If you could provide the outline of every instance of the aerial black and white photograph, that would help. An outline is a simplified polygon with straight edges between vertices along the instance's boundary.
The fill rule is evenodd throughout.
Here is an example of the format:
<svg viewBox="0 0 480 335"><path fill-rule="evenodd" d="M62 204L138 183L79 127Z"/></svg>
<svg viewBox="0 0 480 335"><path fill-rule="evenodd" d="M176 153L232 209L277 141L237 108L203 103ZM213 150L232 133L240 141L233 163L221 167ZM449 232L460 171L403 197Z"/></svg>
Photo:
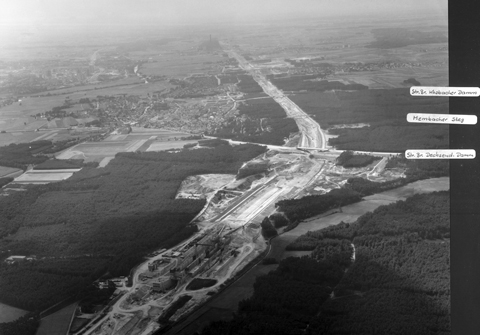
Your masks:
<svg viewBox="0 0 480 335"><path fill-rule="evenodd" d="M0 12L0 335L81 335L410 334L451 334L450 209L450 159L407 159L406 150L450 150L449 124L407 121L407 114L449 115L449 96L412 96L411 87L449 87L449 17L447 0L360 1L334 0L5 0Z"/></svg>

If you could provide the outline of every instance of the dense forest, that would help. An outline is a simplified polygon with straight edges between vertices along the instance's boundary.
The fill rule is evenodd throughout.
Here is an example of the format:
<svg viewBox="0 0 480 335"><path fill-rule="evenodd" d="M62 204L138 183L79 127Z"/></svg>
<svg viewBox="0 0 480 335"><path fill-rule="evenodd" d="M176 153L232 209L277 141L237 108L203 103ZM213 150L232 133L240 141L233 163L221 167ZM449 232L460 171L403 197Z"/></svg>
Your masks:
<svg viewBox="0 0 480 335"><path fill-rule="evenodd" d="M72 159L68 160L54 159L49 159L39 164L35 165L34 170L39 170L62 169L76 169L81 168L85 166L82 159ZM96 167L95 165L90 163L86 166ZM98 162L96 165L98 166Z"/></svg>
<svg viewBox="0 0 480 335"><path fill-rule="evenodd" d="M288 199L282 200L276 203L279 212L284 213L287 218L292 222L299 221L322 213L328 210L336 208L360 201L362 197L360 193L345 187L338 189L334 189L325 194L319 195L306 196L299 199Z"/></svg>
<svg viewBox="0 0 480 335"><path fill-rule="evenodd" d="M15 179L11 177L3 177L1 178L0 179L0 188L13 181Z"/></svg>
<svg viewBox="0 0 480 335"><path fill-rule="evenodd" d="M187 176L208 173L224 173L235 174L243 163L265 152L265 147L253 145L232 146L224 144L213 148L183 151L178 153L158 152L130 153L120 153L104 168L84 168L65 181L30 187L26 192L16 192L0 199L0 250L11 250L11 254L36 255L38 260L8 266L4 262L0 266L0 301L29 310L41 309L77 293L88 283L106 273L115 276L128 274L130 269L142 260L143 255L157 248L173 246L196 231L196 227L188 224L204 205L204 200L174 199L180 184Z"/></svg>
<svg viewBox="0 0 480 335"><path fill-rule="evenodd" d="M272 83L280 89L284 91L319 91L321 92L329 90L365 90L369 87L361 84L344 84L338 81L333 81L323 80L315 81L309 78L305 78L301 76L290 76L292 77L275 78L271 78Z"/></svg>
<svg viewBox="0 0 480 335"><path fill-rule="evenodd" d="M256 279L253 297L240 303L238 313L231 322L214 322L201 332L201 335L228 334L445 334L450 333L449 222L449 192L435 192L416 196L377 209L362 216L355 223L343 223L303 235L287 248L291 250L313 250L311 257L289 258L282 260L277 270Z"/></svg>
<svg viewBox="0 0 480 335"><path fill-rule="evenodd" d="M411 113L449 113L448 98L428 97L411 97L408 87L398 89L388 89L326 92L298 94L289 97L325 129L329 128L329 132L339 137L329 139L329 143L339 149L347 150L399 152L414 148L424 149L431 148L449 148L448 125L411 124L406 121L406 114ZM365 124L363 128L333 128L334 126L347 125L351 124Z"/></svg>
<svg viewBox="0 0 480 335"><path fill-rule="evenodd" d="M386 333L393 334L447 334L450 330L449 314L450 298L449 255L450 246L449 235L449 192L437 192L430 194L416 195L406 200L387 206L380 207L372 213L365 214L353 224L343 224L320 231L309 233L309 237L321 241L325 239L348 239L355 245L356 259L335 290L335 297L322 306L320 314L312 328L327 334L349 333L354 334Z"/></svg>
<svg viewBox="0 0 480 335"><path fill-rule="evenodd" d="M372 163L376 160L380 160L382 158L374 156L365 154L356 154L352 151L346 150L339 155L336 160L336 165L342 166L346 168L355 167L364 167Z"/></svg>
<svg viewBox="0 0 480 335"><path fill-rule="evenodd" d="M270 97L262 99L255 99L249 100L238 107L239 114L229 120L220 128L215 131L212 135L236 140L264 144L283 145L290 135L299 131L295 121L287 116L282 107Z"/></svg>
<svg viewBox="0 0 480 335"><path fill-rule="evenodd" d="M265 217L263 221L261 223L261 230L262 236L266 239L268 239L277 235L277 232L273 225L268 217Z"/></svg>
<svg viewBox="0 0 480 335"><path fill-rule="evenodd" d="M36 141L34 142L18 144L12 144L5 146L0 147L0 166L4 166L22 169L25 170L29 164L39 164L47 160L49 157L40 155L37 154L51 147L53 143L50 141Z"/></svg>
<svg viewBox="0 0 480 335"><path fill-rule="evenodd" d="M329 131L332 134L338 135L338 137L329 139L329 144L340 150L377 151L392 152L403 152L409 149L446 149L449 147L448 134L448 126L442 125L398 124L392 125L373 125L368 127L336 129Z"/></svg>
<svg viewBox="0 0 480 335"><path fill-rule="evenodd" d="M405 173L406 177L402 182L407 183L422 179L440 177L449 175L449 164L448 160L437 159L425 160L416 160L406 159L403 153L394 157L390 157L388 160L385 168L406 167L406 171Z"/></svg>
<svg viewBox="0 0 480 335"><path fill-rule="evenodd" d="M73 168L80 166L85 166L82 161L76 160L70 160L63 165L59 160L50 160L45 154L56 152L71 146L79 142L76 138L68 141L59 141L54 143L46 140L37 141L26 143L12 144L0 147L0 166L6 166L26 170L29 165L36 165L40 169L50 169ZM52 166L49 165L51 162Z"/></svg>
<svg viewBox="0 0 480 335"><path fill-rule="evenodd" d="M0 335L35 335L39 324L38 318L34 315L28 314L14 321L6 323L0 323Z"/></svg>
<svg viewBox="0 0 480 335"><path fill-rule="evenodd" d="M263 92L263 90L261 86L256 82L252 76L247 74L242 74L244 75L237 75L237 77L239 81L237 85L238 89L243 92L246 93L256 93Z"/></svg>
<svg viewBox="0 0 480 335"><path fill-rule="evenodd" d="M322 305L328 298L331 290L341 279L345 268L338 264L329 260L320 261L306 257L301 258L287 258L280 263L277 269L264 276L257 277L254 286L254 295L250 298L240 302L238 313L231 322L216 322L205 328L200 334L204 335L229 334L233 335L242 334L301 334L308 330L310 321L317 313Z"/></svg>

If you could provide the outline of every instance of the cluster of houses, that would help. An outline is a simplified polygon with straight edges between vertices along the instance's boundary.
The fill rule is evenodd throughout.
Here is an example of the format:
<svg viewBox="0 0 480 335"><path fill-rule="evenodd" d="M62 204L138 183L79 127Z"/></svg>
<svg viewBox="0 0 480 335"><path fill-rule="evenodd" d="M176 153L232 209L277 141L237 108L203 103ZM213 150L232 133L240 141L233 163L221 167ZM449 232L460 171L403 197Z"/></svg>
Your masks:
<svg viewBox="0 0 480 335"><path fill-rule="evenodd" d="M36 256L28 256L12 255L5 259L4 262L10 265L18 263L21 263L27 261L31 261L29 262L36 260Z"/></svg>

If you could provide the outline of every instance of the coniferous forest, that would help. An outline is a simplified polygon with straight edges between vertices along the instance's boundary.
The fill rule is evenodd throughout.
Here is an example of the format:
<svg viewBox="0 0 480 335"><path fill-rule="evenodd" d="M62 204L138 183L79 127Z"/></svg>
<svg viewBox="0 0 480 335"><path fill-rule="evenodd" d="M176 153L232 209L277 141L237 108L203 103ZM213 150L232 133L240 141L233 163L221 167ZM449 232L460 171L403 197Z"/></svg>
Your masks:
<svg viewBox="0 0 480 335"><path fill-rule="evenodd" d="M273 99L269 98L255 99L248 100L238 107L239 115L230 119L220 128L215 131L212 135L224 138L255 143L279 145L283 145L290 135L299 131L296 123L292 118L288 118L282 107L276 103Z"/></svg>
<svg viewBox="0 0 480 335"><path fill-rule="evenodd" d="M241 145L233 147L223 144L213 148L182 151L178 153L158 152L132 153L120 153L104 168L84 168L66 181L29 187L26 192L19 192L0 198L0 250L9 250L12 255L36 255L36 261L8 265L0 262L0 301L26 310L40 310L78 293L93 281L106 274L113 276L128 275L131 268L140 262L145 254L162 247L170 248L196 231L196 226L188 224L204 206L205 200L175 199L176 192L185 178L192 175L207 173L224 173L235 174L243 163L265 152L265 147L253 145Z"/></svg>
<svg viewBox="0 0 480 335"><path fill-rule="evenodd" d="M289 258L283 260L275 271L258 278L254 286L254 296L240 303L238 313L231 322L214 322L200 333L209 335L220 334L423 334L450 334L450 283L449 192L436 192L415 196L377 209L362 216L355 223L344 223L305 234L287 248L291 250L313 250L311 257Z"/></svg>

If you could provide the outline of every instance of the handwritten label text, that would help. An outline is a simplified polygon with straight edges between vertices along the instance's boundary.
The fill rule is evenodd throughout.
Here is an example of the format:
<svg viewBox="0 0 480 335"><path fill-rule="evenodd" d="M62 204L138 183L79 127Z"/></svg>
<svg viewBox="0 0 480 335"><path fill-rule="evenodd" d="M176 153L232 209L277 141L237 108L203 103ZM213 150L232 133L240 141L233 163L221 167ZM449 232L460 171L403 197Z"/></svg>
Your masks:
<svg viewBox="0 0 480 335"><path fill-rule="evenodd" d="M433 87L415 86L410 87L410 94L413 96L436 96L459 97L476 97L480 96L480 88L476 87Z"/></svg>
<svg viewBox="0 0 480 335"><path fill-rule="evenodd" d="M448 149L444 150L406 150L405 155L406 159L474 159L476 156L476 152L472 149L465 149L455 150Z"/></svg>
<svg viewBox="0 0 480 335"><path fill-rule="evenodd" d="M407 121L413 123L432 123L449 124L453 124L472 125L477 124L477 115L460 115L438 114L411 113L407 114L407 115Z"/></svg>

